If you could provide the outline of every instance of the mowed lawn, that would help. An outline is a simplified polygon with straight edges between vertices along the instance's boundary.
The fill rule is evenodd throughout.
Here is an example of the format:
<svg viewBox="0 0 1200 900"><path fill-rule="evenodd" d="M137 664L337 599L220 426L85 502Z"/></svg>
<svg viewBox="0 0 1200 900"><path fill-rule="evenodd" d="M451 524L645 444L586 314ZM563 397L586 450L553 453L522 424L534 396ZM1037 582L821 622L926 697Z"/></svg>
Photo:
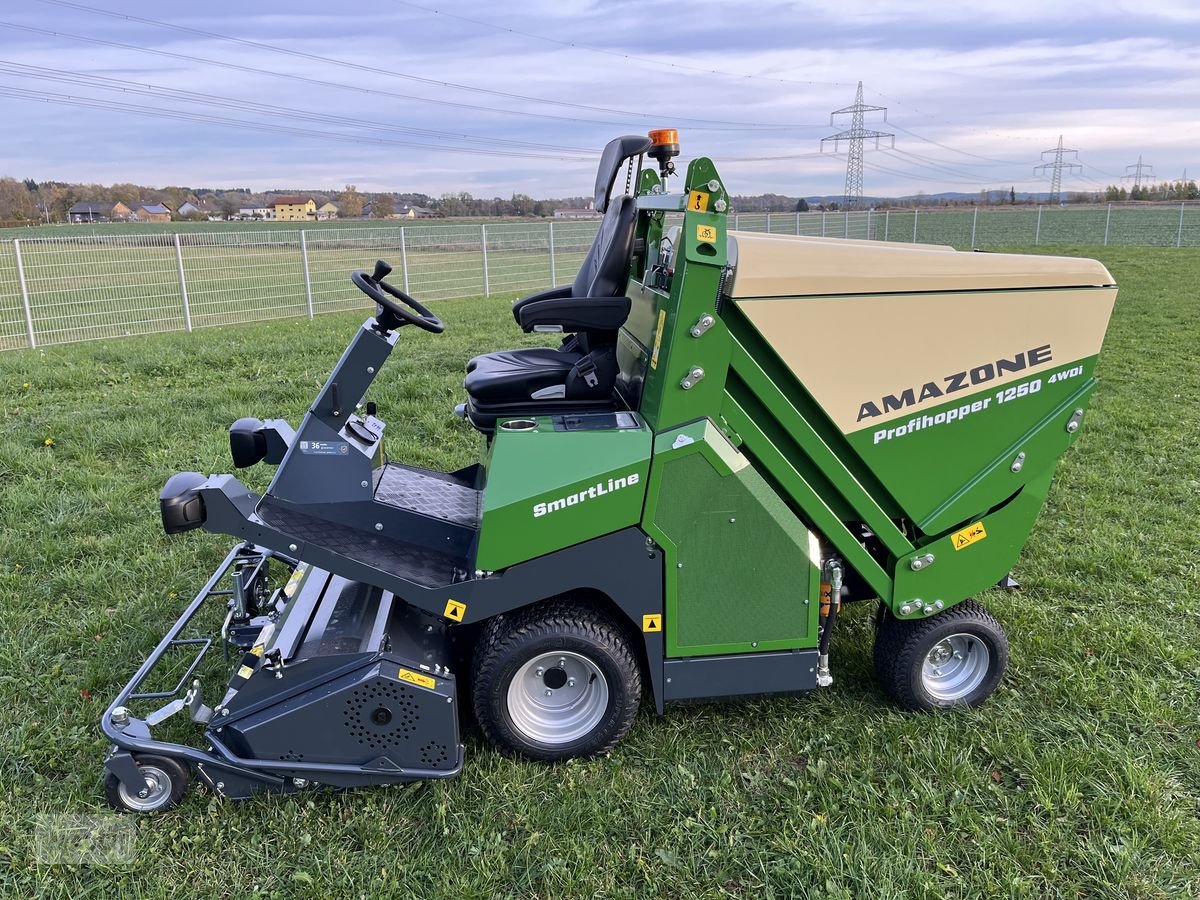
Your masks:
<svg viewBox="0 0 1200 900"><path fill-rule="evenodd" d="M834 637L835 687L808 695L672 707L662 719L645 707L630 737L606 758L551 767L501 757L468 728L466 769L456 781L228 803L195 790L169 815L134 819L136 857L128 865L75 867L41 864L33 845L43 813L105 814L100 781L105 745L96 724L105 705L225 553L229 542L203 533L167 538L157 522L156 491L174 470L229 471L226 426L241 415L299 417L362 316L345 314L0 354L0 856L0 893L5 896L552 897L1187 897L1200 895L1200 408L1200 251L1087 247L1110 266L1122 289L1100 366L1101 383L1079 441L1062 461L1046 508L1015 571L1023 589L982 598L1008 626L1012 664L998 693L979 710L937 715L904 714L886 701L870 671L873 604L852 606ZM440 337L408 330L375 389L393 457L419 465L453 469L477 458L476 436L452 412L468 355L523 342L501 298L439 302L448 330ZM264 467L247 475L258 489L270 473Z"/></svg>

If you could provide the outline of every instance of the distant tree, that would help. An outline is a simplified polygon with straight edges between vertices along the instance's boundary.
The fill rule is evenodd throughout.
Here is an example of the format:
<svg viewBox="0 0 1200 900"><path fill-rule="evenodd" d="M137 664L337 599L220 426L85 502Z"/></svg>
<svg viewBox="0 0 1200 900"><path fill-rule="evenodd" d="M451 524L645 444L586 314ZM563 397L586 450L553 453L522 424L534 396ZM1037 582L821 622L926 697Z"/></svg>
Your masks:
<svg viewBox="0 0 1200 900"><path fill-rule="evenodd" d="M1015 186L1010 186L1010 191L1009 195L1010 199L1010 205L1015 205L1016 201Z"/></svg>
<svg viewBox="0 0 1200 900"><path fill-rule="evenodd" d="M0 220L19 221L25 221L34 218L36 214L32 197L24 183L13 178L0 178Z"/></svg>
<svg viewBox="0 0 1200 900"><path fill-rule="evenodd" d="M373 207L375 218L387 218L394 214L395 210L394 200L390 194L381 194L376 197Z"/></svg>
<svg viewBox="0 0 1200 900"><path fill-rule="evenodd" d="M795 208L796 212L809 212L809 204L805 198L800 198L797 203Z"/></svg>
<svg viewBox="0 0 1200 900"><path fill-rule="evenodd" d="M239 209L239 205L236 198L226 195L219 200L218 205L221 214L225 219L229 219L236 215Z"/></svg>
<svg viewBox="0 0 1200 900"><path fill-rule="evenodd" d="M362 215L364 200L358 192L356 186L348 183L339 197L338 203L339 207L339 217L356 218Z"/></svg>

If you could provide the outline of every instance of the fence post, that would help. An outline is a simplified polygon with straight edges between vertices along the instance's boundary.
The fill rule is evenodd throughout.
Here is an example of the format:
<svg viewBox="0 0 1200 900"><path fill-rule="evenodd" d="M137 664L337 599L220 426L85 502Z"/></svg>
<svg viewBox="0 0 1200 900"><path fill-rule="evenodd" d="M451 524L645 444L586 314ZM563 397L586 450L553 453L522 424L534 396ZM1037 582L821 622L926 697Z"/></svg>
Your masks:
<svg viewBox="0 0 1200 900"><path fill-rule="evenodd" d="M1107 246L1109 242L1109 235L1113 204L1109 203L1107 207L1104 241L1104 246Z"/></svg>
<svg viewBox="0 0 1200 900"><path fill-rule="evenodd" d="M400 226L400 247L404 289L406 293L410 293L409 280L409 272L407 259L405 230L404 226Z"/></svg>
<svg viewBox="0 0 1200 900"><path fill-rule="evenodd" d="M736 214L733 216L734 222L734 230L740 230L739 226L740 220L740 215Z"/></svg>
<svg viewBox="0 0 1200 900"><path fill-rule="evenodd" d="M1180 207L1179 226L1178 224L1176 247L1179 248L1182 246L1182 240L1184 220L1185 203L1181 202Z"/></svg>
<svg viewBox="0 0 1200 900"><path fill-rule="evenodd" d="M1039 205L1037 212L1037 217L1035 231L1035 246L1040 243L1040 231L1043 207Z"/></svg>
<svg viewBox="0 0 1200 900"><path fill-rule="evenodd" d="M872 235L872 217L873 209L868 207L867 214L866 232L865 239L870 240Z"/></svg>
<svg viewBox="0 0 1200 900"><path fill-rule="evenodd" d="M889 238L890 220L890 209L885 210L885 231L883 240L886 242Z"/></svg>
<svg viewBox="0 0 1200 900"><path fill-rule="evenodd" d="M976 235L977 231L978 207L974 207L972 224L970 245L973 249L976 245Z"/></svg>
<svg viewBox="0 0 1200 900"><path fill-rule="evenodd" d="M187 291L180 237L179 233L174 233L174 245L176 254L178 275L181 293L182 307L186 332L192 332L193 328Z"/></svg>
<svg viewBox="0 0 1200 900"><path fill-rule="evenodd" d="M300 244L305 282L307 314L310 319L314 319L314 314L310 273L306 237L306 231L300 230Z"/></svg>
<svg viewBox="0 0 1200 900"><path fill-rule="evenodd" d="M844 224L843 235L844 239L848 239L849 235L849 210L844 210Z"/></svg>
<svg viewBox="0 0 1200 900"><path fill-rule="evenodd" d="M826 211L822 209L821 216L821 236L824 237L826 236Z"/></svg>
<svg viewBox="0 0 1200 900"><path fill-rule="evenodd" d="M551 220L548 224L549 245L550 267L550 282L552 287L557 284L556 274L555 253L555 245L553 223Z"/></svg>
<svg viewBox="0 0 1200 900"><path fill-rule="evenodd" d="M914 206L914 214L913 231L912 242L917 243L918 227L918 220L919 208Z"/></svg>
<svg viewBox="0 0 1200 900"><path fill-rule="evenodd" d="M484 285L484 291L485 297L490 296L487 249L486 238L486 224L480 224L482 257Z"/></svg>
<svg viewBox="0 0 1200 900"><path fill-rule="evenodd" d="M799 236L801 232L800 226L801 218L801 214L798 210L795 215L795 234Z"/></svg>
<svg viewBox="0 0 1200 900"><path fill-rule="evenodd" d="M20 247L19 238L12 241L17 272L24 310L28 339L30 348L36 348L36 343L27 284Z"/></svg>

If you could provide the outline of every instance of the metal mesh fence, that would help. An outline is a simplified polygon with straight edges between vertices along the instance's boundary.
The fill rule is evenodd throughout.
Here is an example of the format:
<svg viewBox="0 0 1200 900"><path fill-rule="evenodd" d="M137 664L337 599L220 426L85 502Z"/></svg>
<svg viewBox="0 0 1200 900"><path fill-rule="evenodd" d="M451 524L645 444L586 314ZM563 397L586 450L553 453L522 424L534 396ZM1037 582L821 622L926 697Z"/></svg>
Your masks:
<svg viewBox="0 0 1200 900"><path fill-rule="evenodd" d="M372 267L377 258L387 259L395 269L392 280L423 301L531 291L572 281L594 238L598 222L561 220L552 222L323 228L295 230L79 235L0 241L0 350L368 308L368 302L349 282L349 270ZM912 209L732 215L734 230L839 238L947 244L959 247L1135 245L1200 248L1200 204L1132 206Z"/></svg>

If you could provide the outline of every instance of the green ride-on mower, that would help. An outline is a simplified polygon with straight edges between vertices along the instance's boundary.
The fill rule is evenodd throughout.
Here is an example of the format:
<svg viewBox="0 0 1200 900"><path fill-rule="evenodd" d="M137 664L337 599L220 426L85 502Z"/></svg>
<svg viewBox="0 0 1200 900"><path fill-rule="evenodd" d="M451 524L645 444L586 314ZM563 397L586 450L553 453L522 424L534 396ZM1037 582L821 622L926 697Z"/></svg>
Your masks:
<svg viewBox="0 0 1200 900"><path fill-rule="evenodd" d="M389 265L352 273L353 283L375 303L296 430L283 420L240 419L229 430L233 464L278 466L266 493L255 494L231 475L175 474L161 491L161 516L168 534L201 528L240 540L105 712L106 794L116 808L151 812L173 806L194 776L222 797L453 777L464 765L459 723L469 707L487 739L503 750L546 762L603 753L626 736L645 693L659 714L670 701L806 690L831 686L830 639L843 603L878 598L875 666L884 691L908 710L977 705L997 688L1008 658L1001 625L970 596L1006 579L1046 498L1056 460L1078 436L1117 288L1103 265L1087 259L961 252L949 247L731 232L727 187L709 158L694 159L673 191L678 138L671 130L614 139L603 151L594 193L600 228L575 282L519 300L512 313L524 333L563 332L561 346L493 352L468 361L461 415L482 434L480 463L451 473L415 468L384 455L384 425L367 395L407 325L441 333L441 318L387 281ZM197 668L213 642L233 656L228 683L205 702ZM153 690L147 678L169 652L190 661L173 689ZM208 605L225 623L208 637L184 637L196 613ZM190 718L204 734L189 744L162 735Z"/></svg>

